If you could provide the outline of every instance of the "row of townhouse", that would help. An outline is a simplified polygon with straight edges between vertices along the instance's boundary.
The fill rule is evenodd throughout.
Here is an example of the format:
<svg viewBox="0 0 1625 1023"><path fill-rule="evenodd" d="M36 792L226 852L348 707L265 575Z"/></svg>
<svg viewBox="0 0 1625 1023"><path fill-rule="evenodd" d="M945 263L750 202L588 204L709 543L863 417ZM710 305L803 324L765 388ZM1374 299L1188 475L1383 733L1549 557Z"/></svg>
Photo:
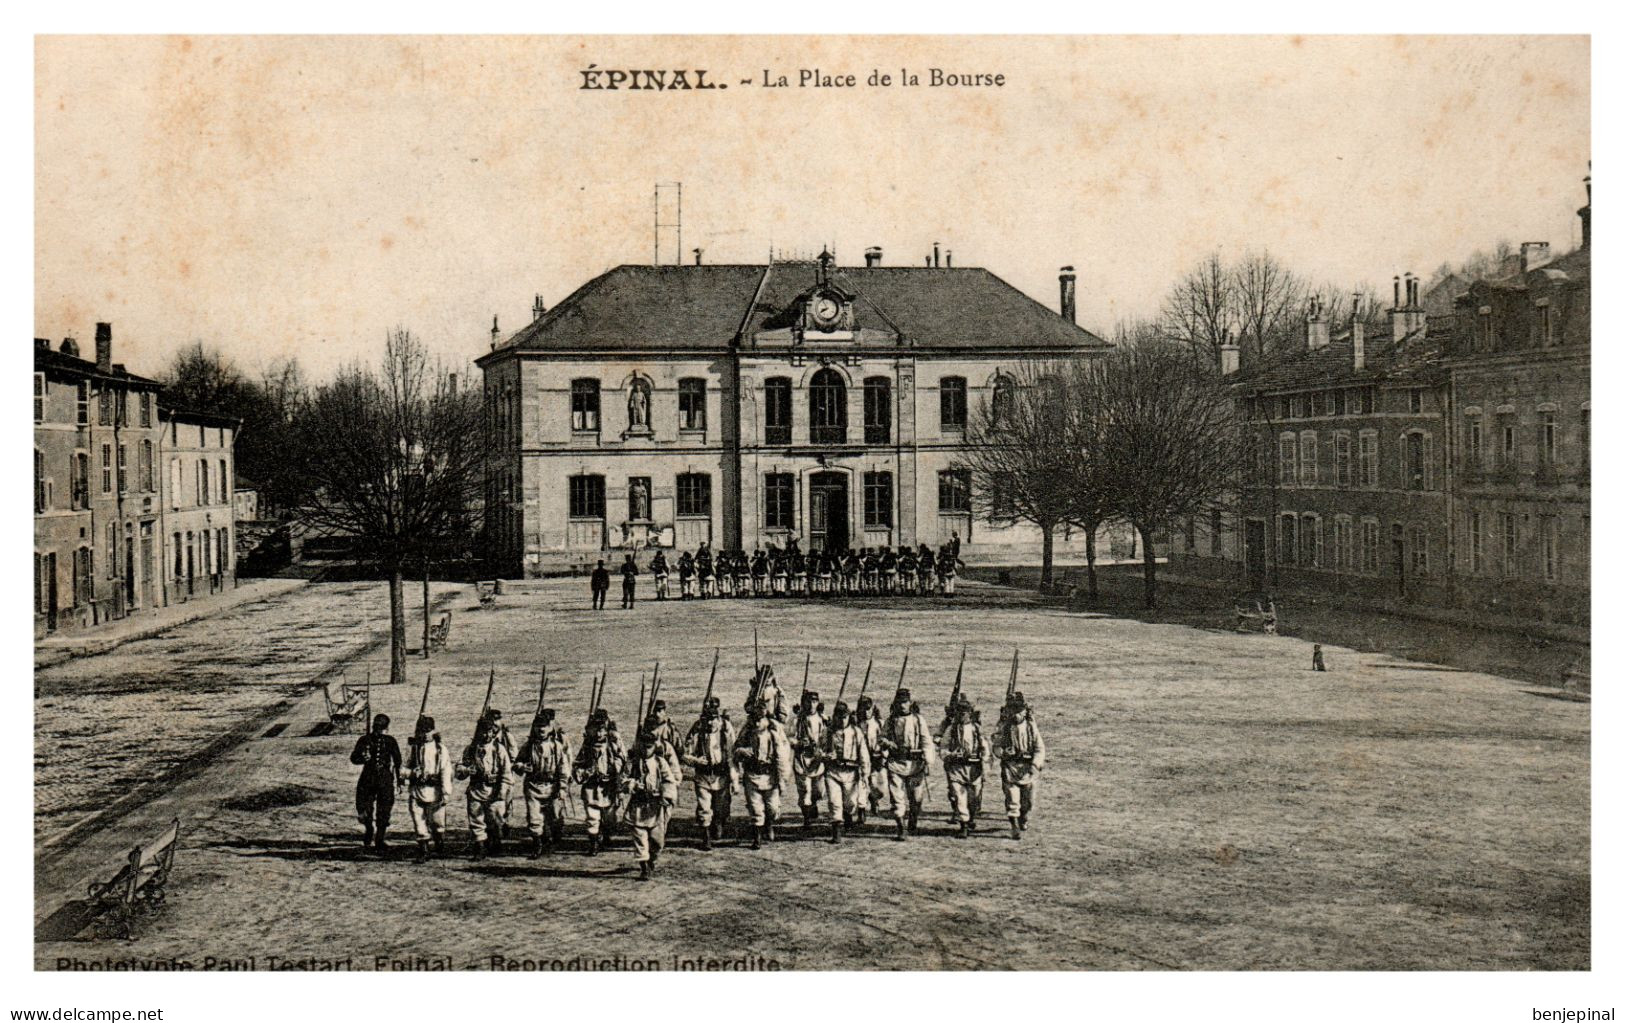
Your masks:
<svg viewBox="0 0 1625 1023"><path fill-rule="evenodd" d="M235 586L233 499L235 420L169 407L158 382L132 373L112 359L111 325L97 323L94 361L80 358L77 340L68 337L55 349L47 339L34 340L34 614L36 638L61 630L85 629L147 609L171 605Z"/></svg>
<svg viewBox="0 0 1625 1023"><path fill-rule="evenodd" d="M1285 588L1414 601L1577 624L1589 622L1590 534L1589 469L1590 426L1589 349L1590 179L1579 248L1554 260L1546 243L1525 243L1515 271L1462 285L1450 316L1430 315L1418 278L1395 279L1388 333L1368 338L1360 315L1334 326L1310 308L1302 351L1274 364L1237 371L1234 351L1225 357L1253 456L1234 505L1190 521L1177 560L1187 571L1231 579L1251 591Z"/></svg>

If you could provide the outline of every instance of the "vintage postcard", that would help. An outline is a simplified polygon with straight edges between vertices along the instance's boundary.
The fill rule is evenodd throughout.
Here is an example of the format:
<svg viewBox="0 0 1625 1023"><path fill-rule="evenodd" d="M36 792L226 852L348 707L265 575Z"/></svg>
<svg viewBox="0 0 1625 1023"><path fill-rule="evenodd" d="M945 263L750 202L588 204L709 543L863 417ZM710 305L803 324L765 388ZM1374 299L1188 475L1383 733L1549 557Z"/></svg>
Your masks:
<svg viewBox="0 0 1625 1023"><path fill-rule="evenodd" d="M1582 36L867 37L823 36L41 36L35 41L33 968L38 971L1585 971L1591 968L1591 40Z"/></svg>

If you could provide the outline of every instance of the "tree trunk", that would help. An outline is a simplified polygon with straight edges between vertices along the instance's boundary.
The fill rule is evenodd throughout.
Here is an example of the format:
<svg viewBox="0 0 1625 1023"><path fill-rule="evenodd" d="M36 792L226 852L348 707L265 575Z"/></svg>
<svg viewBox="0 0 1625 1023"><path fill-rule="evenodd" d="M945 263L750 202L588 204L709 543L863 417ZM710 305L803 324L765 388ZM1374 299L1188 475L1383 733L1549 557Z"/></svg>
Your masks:
<svg viewBox="0 0 1625 1023"><path fill-rule="evenodd" d="M1142 530L1140 534L1144 571L1144 592L1145 608L1154 610L1157 606L1156 583L1156 563L1153 544L1150 535Z"/></svg>
<svg viewBox="0 0 1625 1023"><path fill-rule="evenodd" d="M391 655L390 684L404 684L406 680L406 620L404 602L404 578L402 568L397 564L391 570L389 591L390 607L390 645Z"/></svg>
<svg viewBox="0 0 1625 1023"><path fill-rule="evenodd" d="M1053 534L1054 530L1054 525L1041 525L1043 539L1042 548L1042 563L1039 589L1041 593L1049 594L1052 590L1053 584L1054 540Z"/></svg>
<svg viewBox="0 0 1625 1023"><path fill-rule="evenodd" d="M1096 568L1096 526L1086 526L1086 547L1088 594L1091 604L1098 602L1098 584Z"/></svg>
<svg viewBox="0 0 1625 1023"><path fill-rule="evenodd" d="M430 655L430 642L431 616L428 560L426 556L423 561L422 594L422 655L424 659L428 659Z"/></svg>

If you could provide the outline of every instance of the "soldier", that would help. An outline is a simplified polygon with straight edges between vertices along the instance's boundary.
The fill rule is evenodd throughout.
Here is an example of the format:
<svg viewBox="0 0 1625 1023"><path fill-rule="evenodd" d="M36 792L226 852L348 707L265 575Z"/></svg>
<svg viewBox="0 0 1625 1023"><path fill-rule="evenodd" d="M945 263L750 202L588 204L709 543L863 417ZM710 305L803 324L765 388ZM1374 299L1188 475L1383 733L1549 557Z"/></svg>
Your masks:
<svg viewBox="0 0 1625 1023"><path fill-rule="evenodd" d="M863 576L863 592L867 594L877 594L880 589L880 559L879 554L866 547L861 551L860 560Z"/></svg>
<svg viewBox="0 0 1625 1023"><path fill-rule="evenodd" d="M1045 767L1045 749L1043 739L1021 692L1011 692L1002 714L996 746L1001 763L1001 781L1004 789L1006 814L1009 819L1012 839L1020 840L1022 831L1027 828L1039 774Z"/></svg>
<svg viewBox="0 0 1625 1023"><path fill-rule="evenodd" d="M669 566L664 551L657 551L652 559L650 568L655 584L655 596L657 601L663 601L667 599L669 588Z"/></svg>
<svg viewBox="0 0 1625 1023"><path fill-rule="evenodd" d="M636 583L639 570L632 553L627 553L620 570L622 577L622 609L631 609L635 606Z"/></svg>
<svg viewBox="0 0 1625 1023"><path fill-rule="evenodd" d="M816 569L816 589L819 594L829 596L833 591L832 583L835 572L833 552L827 550L823 550L818 553Z"/></svg>
<svg viewBox="0 0 1625 1023"><path fill-rule="evenodd" d="M871 766L868 742L863 731L850 715L846 703L838 702L834 709L831 723L819 742L819 755L824 768L824 783L831 824L830 843L840 843L842 828L860 822L863 806L866 801Z"/></svg>
<svg viewBox="0 0 1625 1023"><path fill-rule="evenodd" d="M771 715L766 701L758 699L751 702L745 726L733 749L733 758L739 772L747 808L752 820L751 849L759 849L762 841L774 841L774 827L780 807L782 790L793 779L794 771L789 744L782 728Z"/></svg>
<svg viewBox="0 0 1625 1023"><path fill-rule="evenodd" d="M582 747L576 756L572 778L581 786L583 811L587 825L588 847L586 855L593 856L605 845L609 828L613 825L614 812L626 761L625 755L606 709L598 708L589 720Z"/></svg>
<svg viewBox="0 0 1625 1023"><path fill-rule="evenodd" d="M1322 648L1320 644L1314 644L1312 654L1312 671L1324 672L1326 669Z"/></svg>
<svg viewBox="0 0 1625 1023"><path fill-rule="evenodd" d="M671 813L676 803L679 775L675 775L665 749L666 743L658 738L646 721L629 756L622 782L628 797L625 820L630 829L633 846L640 867L640 880L650 880L664 846Z"/></svg>
<svg viewBox="0 0 1625 1023"><path fill-rule="evenodd" d="M678 746L678 734L668 715L665 700L655 700L646 716L645 727L651 732L656 749L667 759L673 773L680 783L682 779L682 761Z"/></svg>
<svg viewBox="0 0 1625 1023"><path fill-rule="evenodd" d="M804 693L800 704L795 713L792 748L793 752L793 766L799 804L803 815L804 827L811 828L818 817L818 802L823 786L825 766L820 755L820 749L827 724L817 693L809 690Z"/></svg>
<svg viewBox="0 0 1625 1023"><path fill-rule="evenodd" d="M701 849L711 850L713 840L721 839L729 814L734 779L731 754L737 738L733 724L721 711L720 698L712 696L705 699L699 719L692 725L684 739L681 760L695 771L693 779L696 809L696 820L701 830Z"/></svg>
<svg viewBox="0 0 1625 1023"><path fill-rule="evenodd" d="M751 688L751 699L759 699L766 703L769 715L781 726L788 720L787 702L782 689L778 686L771 665L761 665ZM749 700L747 700L747 712L749 708Z"/></svg>
<svg viewBox="0 0 1625 1023"><path fill-rule="evenodd" d="M940 588L943 595L951 597L955 595L956 577L958 568L963 567L957 556L957 535L953 544L945 545L937 560L937 569Z"/></svg>
<svg viewBox="0 0 1625 1023"><path fill-rule="evenodd" d="M753 595L760 596L766 592L768 584L769 565L765 552L759 548L756 551L751 563L752 591Z"/></svg>
<svg viewBox="0 0 1625 1023"><path fill-rule="evenodd" d="M512 757L503 740L497 719L487 712L477 724L474 739L465 750L456 772L458 779L467 779L466 804L473 845L472 858L480 861L487 853L498 855L501 851L501 838L506 812Z"/></svg>
<svg viewBox="0 0 1625 1023"><path fill-rule="evenodd" d="M903 547L898 556L898 580L899 592L912 596L916 591L915 586L918 563L912 548Z"/></svg>
<svg viewBox="0 0 1625 1023"><path fill-rule="evenodd" d="M453 782L453 767L450 756L444 748L432 717L419 716L413 737L409 741L410 754L404 781L408 784L409 810L417 841L418 851L416 862L428 862L431 844L437 853L443 848L446 796Z"/></svg>
<svg viewBox="0 0 1625 1023"><path fill-rule="evenodd" d="M359 738L351 754L351 763L363 767L357 781L356 808L358 817L364 828L363 846L376 848L380 853L387 848L386 837L399 778L402 760L397 740L386 733L391 719L384 713L372 716L369 732Z"/></svg>
<svg viewBox="0 0 1625 1023"><path fill-rule="evenodd" d="M682 600L689 600L693 598L693 582L695 571L694 559L691 554L685 551L679 556L678 569L680 584L680 596Z"/></svg>
<svg viewBox="0 0 1625 1023"><path fill-rule="evenodd" d="M962 694L949 706L939 734L940 752L945 771L950 805L959 829L957 838L965 839L975 828L975 819L980 809L987 744L980 726L980 719L968 697Z"/></svg>
<svg viewBox="0 0 1625 1023"><path fill-rule="evenodd" d="M718 592L720 597L726 598L734 596L734 583L731 552L723 550L718 552L716 560L716 573Z"/></svg>
<svg viewBox="0 0 1625 1023"><path fill-rule="evenodd" d="M860 592L860 584L861 562L857 552L849 547L844 553L841 564L842 578L842 593L848 595L854 595Z"/></svg>
<svg viewBox="0 0 1625 1023"><path fill-rule="evenodd" d="M788 591L789 575L788 556L783 551L776 552L770 563L772 592L774 596L784 596Z"/></svg>
<svg viewBox="0 0 1625 1023"><path fill-rule="evenodd" d="M934 593L936 588L936 566L935 559L932 549L926 544L922 542L919 546L918 557L918 590L921 595L928 595Z"/></svg>
<svg viewBox="0 0 1625 1023"><path fill-rule="evenodd" d="M894 837L898 841L905 840L905 826L908 833L917 833L919 815L926 794L930 772L936 765L935 747L919 709L907 689L901 689L894 701L892 714L885 724L879 744L887 753L886 768L893 816L897 830Z"/></svg>
<svg viewBox="0 0 1625 1023"><path fill-rule="evenodd" d="M888 800L884 750L880 746L883 722L878 708L871 697L865 695L859 698L855 716L855 724L862 731L869 754L869 769L865 773L865 787L860 794L862 798L857 807L857 823L863 824L870 809L877 809Z"/></svg>
<svg viewBox="0 0 1625 1023"><path fill-rule="evenodd" d="M880 564L882 593L893 594L898 592L899 567L898 556L889 546L882 546L880 556Z"/></svg>
<svg viewBox="0 0 1625 1023"><path fill-rule="evenodd" d="M536 859L550 846L555 846L561 841L563 832L565 789L572 763L570 746L562 728L554 727L555 711L545 707L536 714L530 735L511 769L522 777L528 829L534 843L528 858Z"/></svg>
<svg viewBox="0 0 1625 1023"><path fill-rule="evenodd" d="M732 562L732 569L734 580L734 596L749 596L750 588L750 569L748 557L743 550L736 550Z"/></svg>
<svg viewBox="0 0 1625 1023"><path fill-rule="evenodd" d="M591 574L590 583L592 598L592 608L599 611L604 608L610 581L610 576L603 560L599 560L595 569Z"/></svg>
<svg viewBox="0 0 1625 1023"><path fill-rule="evenodd" d="M712 555L707 542L702 542L695 558L696 573L699 581L699 594L702 599L707 599L714 596L715 579Z"/></svg>

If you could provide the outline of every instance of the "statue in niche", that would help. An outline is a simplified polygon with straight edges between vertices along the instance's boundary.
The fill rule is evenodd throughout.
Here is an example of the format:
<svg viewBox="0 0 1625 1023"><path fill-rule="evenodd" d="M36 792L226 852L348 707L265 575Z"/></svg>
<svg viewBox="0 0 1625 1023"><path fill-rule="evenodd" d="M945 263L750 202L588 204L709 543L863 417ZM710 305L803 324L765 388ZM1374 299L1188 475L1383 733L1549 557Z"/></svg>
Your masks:
<svg viewBox="0 0 1625 1023"><path fill-rule="evenodd" d="M635 521L648 521L651 517L649 498L649 492L641 479L634 479L630 485L629 492L629 504L630 520Z"/></svg>
<svg viewBox="0 0 1625 1023"><path fill-rule="evenodd" d="M628 399L628 418L629 428L633 430L648 430L650 405L649 386L648 381L637 379L632 382Z"/></svg>

